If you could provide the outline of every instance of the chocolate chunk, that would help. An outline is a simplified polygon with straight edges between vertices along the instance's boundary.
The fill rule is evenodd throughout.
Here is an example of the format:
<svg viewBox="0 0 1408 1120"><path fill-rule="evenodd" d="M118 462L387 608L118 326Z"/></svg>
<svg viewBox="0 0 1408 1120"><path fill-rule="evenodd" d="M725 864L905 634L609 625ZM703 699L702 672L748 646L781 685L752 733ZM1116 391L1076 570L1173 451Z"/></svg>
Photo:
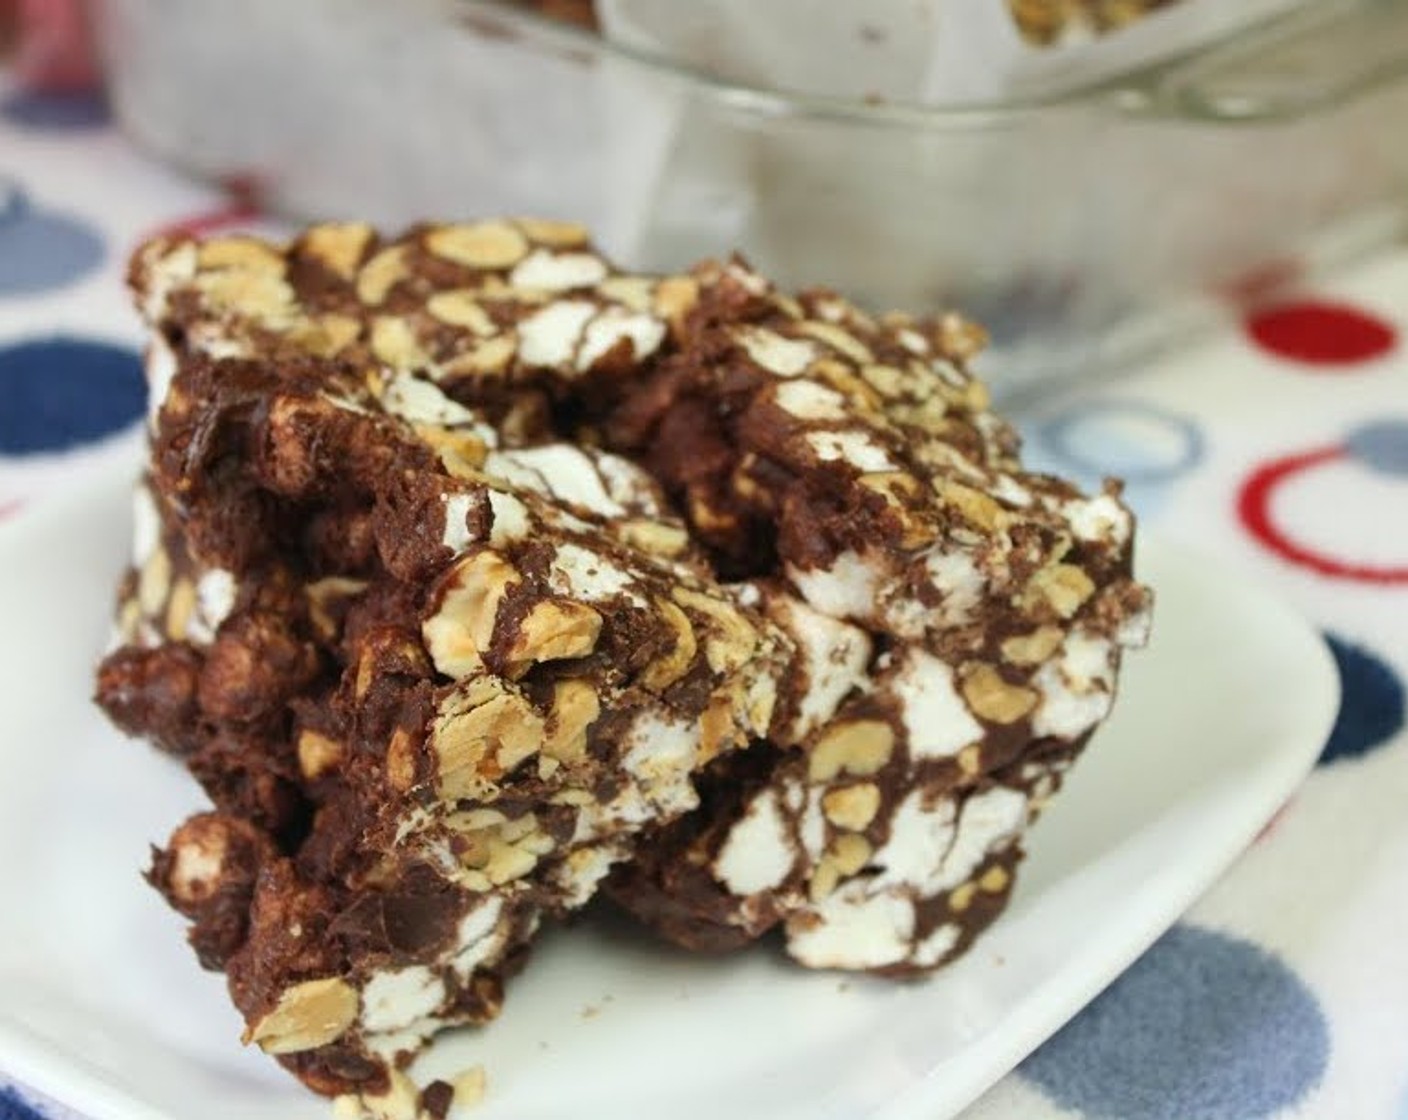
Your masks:
<svg viewBox="0 0 1408 1120"><path fill-rule="evenodd" d="M420 1105L423 1110L436 1120L445 1120L453 1103L454 1089L448 1082L437 1080L427 1085L421 1092Z"/></svg>

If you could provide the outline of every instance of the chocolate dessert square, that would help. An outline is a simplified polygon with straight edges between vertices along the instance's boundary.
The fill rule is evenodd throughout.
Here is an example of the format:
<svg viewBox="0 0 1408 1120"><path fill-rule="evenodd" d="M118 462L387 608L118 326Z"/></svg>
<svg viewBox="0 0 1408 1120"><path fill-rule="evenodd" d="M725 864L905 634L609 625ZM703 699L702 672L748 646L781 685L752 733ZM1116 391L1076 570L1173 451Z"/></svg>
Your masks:
<svg viewBox="0 0 1408 1120"><path fill-rule="evenodd" d="M801 965L901 973L934 969L964 949L1005 903L1024 831L1112 703L1122 649L1142 642L1150 596L1131 577L1133 524L1113 485L1094 497L1021 468L1016 439L966 368L983 336L960 317L871 316L830 292L783 293L736 258L667 277L622 273L567 222L507 221L421 226L388 241L361 224L316 225L285 246L244 237L154 240L136 254L130 280L151 334L150 460L136 496L133 564L119 592L117 645L98 671L98 700L118 726L182 758L214 806L176 828L148 878L187 919L200 962L225 972L247 1035L317 1091L367 1101L405 1091L400 1070L439 1028L491 1020L542 923L577 911L599 891L687 948L734 948L777 928Z"/></svg>

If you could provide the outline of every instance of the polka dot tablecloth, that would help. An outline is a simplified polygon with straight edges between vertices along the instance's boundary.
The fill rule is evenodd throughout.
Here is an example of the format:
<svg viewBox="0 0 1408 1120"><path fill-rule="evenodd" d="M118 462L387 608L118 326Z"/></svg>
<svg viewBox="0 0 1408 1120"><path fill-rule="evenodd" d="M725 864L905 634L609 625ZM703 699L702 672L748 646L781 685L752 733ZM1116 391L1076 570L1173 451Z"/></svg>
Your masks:
<svg viewBox="0 0 1408 1120"><path fill-rule="evenodd" d="M1221 882L1119 980L971 1109L968 1120L1004 1117L1121 1120L1255 1120L1272 1116L1408 1120L1408 737L1404 731L1404 675L1408 668L1408 252L1397 252L1227 329L1222 336L1130 376L1052 398L1024 424L1032 464L1090 481L1121 474L1145 525L1277 588L1321 626L1343 679L1343 707L1316 772ZM138 330L120 282L126 256L141 236L172 225L211 229L250 219L244 200L186 180L143 159L115 132L99 99L26 93L0 85L0 535L56 489L131 461L143 411ZM15 1086L0 1090L0 1120L67 1117L72 1114Z"/></svg>

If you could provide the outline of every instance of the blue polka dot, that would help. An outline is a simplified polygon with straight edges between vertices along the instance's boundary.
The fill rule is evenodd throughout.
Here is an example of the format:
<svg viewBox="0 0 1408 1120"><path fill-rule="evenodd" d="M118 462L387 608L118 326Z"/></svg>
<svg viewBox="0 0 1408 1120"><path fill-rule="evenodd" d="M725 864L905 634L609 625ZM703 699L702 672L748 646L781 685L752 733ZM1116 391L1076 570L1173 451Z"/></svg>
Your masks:
<svg viewBox="0 0 1408 1120"><path fill-rule="evenodd" d="M1408 420L1385 420L1368 423L1351 432L1345 441L1345 448L1354 459L1370 470L1394 477L1408 478Z"/></svg>
<svg viewBox="0 0 1408 1120"><path fill-rule="evenodd" d="M44 1120L43 1115L23 1101L9 1089L0 1090L0 1120Z"/></svg>
<svg viewBox="0 0 1408 1120"><path fill-rule="evenodd" d="M1405 726L1405 689L1403 681L1391 666L1369 650L1327 633L1326 638L1338 668L1342 693L1340 707L1333 729L1319 759L1321 765L1343 758L1359 757L1391 740Z"/></svg>
<svg viewBox="0 0 1408 1120"><path fill-rule="evenodd" d="M124 428L141 417L145 407L145 384L139 356L130 350L103 343L53 337L0 348L0 454L22 455L60 450L90 442Z"/></svg>
<svg viewBox="0 0 1408 1120"><path fill-rule="evenodd" d="M1143 403L1115 401L1086 402L1048 419L1038 427L1039 436L1054 453L1081 474L1112 474L1133 483L1166 482L1197 468L1205 456L1205 441L1200 427L1188 417Z"/></svg>
<svg viewBox="0 0 1408 1120"><path fill-rule="evenodd" d="M1089 490L1097 489L1105 477L1117 477L1125 481L1124 501L1139 514L1152 515L1172 492L1174 481L1197 468L1206 455L1205 438L1197 424L1185 416L1140 402L1105 399L1083 401L1024 428L1024 461L1030 469L1066 476Z"/></svg>
<svg viewBox="0 0 1408 1120"><path fill-rule="evenodd" d="M1324 1014L1306 985L1274 955L1247 942L1189 925L1172 929L1107 990L1024 1063L1020 1072L1060 1105L1091 1120L1260 1120L1302 1100L1320 1080L1329 1058L1329 1036Z"/></svg>
<svg viewBox="0 0 1408 1120"><path fill-rule="evenodd" d="M98 92L47 92L22 90L8 98L0 107L0 114L15 124L30 128L57 131L80 130L104 127L112 120L107 99Z"/></svg>
<svg viewBox="0 0 1408 1120"><path fill-rule="evenodd" d="M34 294L64 287L101 265L105 255L104 241L96 231L72 218L39 210L33 207L21 189L0 179L0 296Z"/></svg>

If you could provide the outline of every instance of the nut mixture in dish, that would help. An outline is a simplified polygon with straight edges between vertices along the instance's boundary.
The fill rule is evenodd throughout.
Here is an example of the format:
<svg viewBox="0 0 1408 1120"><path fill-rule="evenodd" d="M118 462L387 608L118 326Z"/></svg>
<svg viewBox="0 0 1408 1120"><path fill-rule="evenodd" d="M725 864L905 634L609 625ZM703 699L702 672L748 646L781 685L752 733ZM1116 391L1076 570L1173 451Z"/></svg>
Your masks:
<svg viewBox="0 0 1408 1120"><path fill-rule="evenodd" d="M1112 703L1122 650L1143 643L1151 596L1130 577L1134 525L1113 484L1095 496L1021 468L1015 435L965 368L983 334L961 318L871 317L831 292L782 293L737 259L666 277L621 273L570 223L518 220L418 227L391 241L358 224L313 226L286 247L244 237L153 240L136 253L130 279L151 337L150 460L136 493L134 559L118 596L119 645L98 670L98 699L116 725L182 758L214 805L175 829L148 878L185 917L201 964L225 972L246 1035L313 1089L379 1115L445 1111L457 1090L437 1082L421 1103L400 1070L441 1027L492 1020L540 925L579 909L599 891L686 948L729 949L776 929L801 965L906 974L935 968L958 955L1004 906L1025 830Z"/></svg>
<svg viewBox="0 0 1408 1120"><path fill-rule="evenodd" d="M1023 38L1035 46L1050 46L1119 29L1178 0L1006 0L1012 18ZM578 25L589 30L597 30L599 26L594 0L512 0L547 17Z"/></svg>
<svg viewBox="0 0 1408 1120"><path fill-rule="evenodd" d="M1049 46L1117 30L1179 0L1007 0L1014 21L1023 37L1035 46Z"/></svg>

